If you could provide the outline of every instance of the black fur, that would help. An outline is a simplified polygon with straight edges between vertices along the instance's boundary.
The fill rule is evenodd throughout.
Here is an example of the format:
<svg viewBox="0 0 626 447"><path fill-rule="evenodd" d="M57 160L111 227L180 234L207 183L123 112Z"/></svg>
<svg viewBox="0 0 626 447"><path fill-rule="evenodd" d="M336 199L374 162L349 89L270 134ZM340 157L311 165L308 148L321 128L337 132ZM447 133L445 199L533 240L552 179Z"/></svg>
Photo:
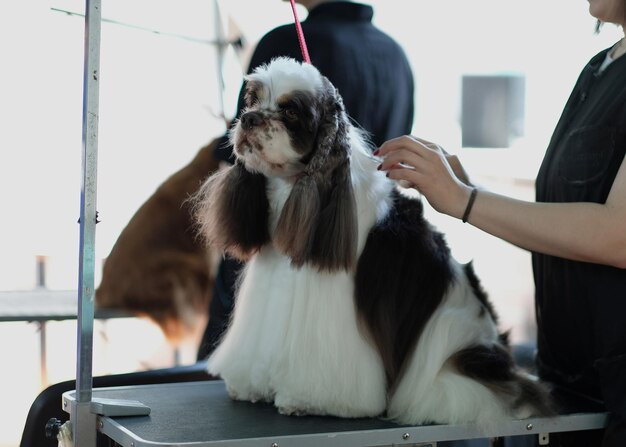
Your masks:
<svg viewBox="0 0 626 447"><path fill-rule="evenodd" d="M389 387L393 388L401 377L409 355L415 347L424 327L441 302L454 275L450 263L450 252L442 234L435 231L423 216L423 208L420 201L403 196L395 191L393 208L385 219L371 230L364 249L359 259L355 279L355 300L359 315L377 347L385 366Z"/></svg>
<svg viewBox="0 0 626 447"><path fill-rule="evenodd" d="M190 199L193 203L194 214L199 227L198 232L205 240L208 245L227 252L236 258L242 260L246 260L270 240L268 224L269 210L269 204L266 188L266 178L261 174L248 172L238 160L235 165L210 177L195 195Z"/></svg>
<svg viewBox="0 0 626 447"><path fill-rule="evenodd" d="M268 225L269 207L266 190L266 180L263 175L250 173L238 162L231 170L232 180L231 187L226 189L225 193L226 209L230 211L230 215L225 217L224 221L229 223L230 238L240 247L243 252L249 253L254 252L270 241Z"/></svg>
<svg viewBox="0 0 626 447"><path fill-rule="evenodd" d="M278 100L279 111L278 112L278 117L283 123L287 131L291 141L292 146L295 150L304 155L309 155L314 148L314 144L316 137L320 118L318 110L320 109L318 101L310 92L296 91L289 95L285 95Z"/></svg>
<svg viewBox="0 0 626 447"><path fill-rule="evenodd" d="M315 233L315 240L311 252L310 262L321 270L333 271L338 270L351 270L356 262L356 236L358 232L358 227L355 215L355 200L350 178L349 163L346 162L337 168L333 175L334 179L333 184L326 207L321 210L318 224Z"/></svg>
<svg viewBox="0 0 626 447"><path fill-rule="evenodd" d="M472 262L471 262L463 266L466 276L472 288L475 295L479 300L482 304L484 309L488 312L494 322L494 323L498 324L498 317L492 304L489 300L486 292L480 283L480 281L474 270Z"/></svg>
<svg viewBox="0 0 626 447"><path fill-rule="evenodd" d="M299 267L306 263L325 271L352 270L356 261L357 229L356 206L350 172L350 144L348 135L349 123L342 101L332 84L324 77L324 82L326 89L322 96L321 110L313 152L303 156L303 161L306 165L304 172L296 182L281 212L276 229L275 240L276 246L284 253L290 257L294 266ZM306 96L299 96L303 102ZM291 97L299 97L294 93Z"/></svg>
<svg viewBox="0 0 626 447"><path fill-rule="evenodd" d="M533 381L520 373L508 348L502 345L495 344L491 346L479 345L466 348L454 354L448 361L458 372L481 383L495 392L519 397L513 403L514 408L526 404L531 404L539 415L548 416L555 414L555 409L548 390L543 384Z"/></svg>
<svg viewBox="0 0 626 447"><path fill-rule="evenodd" d="M489 346L483 345L478 345L463 349L455 353L450 359L457 371L466 376L481 382L486 385L499 384L500 387L514 379L514 372L515 364L508 350L502 346L498 345Z"/></svg>

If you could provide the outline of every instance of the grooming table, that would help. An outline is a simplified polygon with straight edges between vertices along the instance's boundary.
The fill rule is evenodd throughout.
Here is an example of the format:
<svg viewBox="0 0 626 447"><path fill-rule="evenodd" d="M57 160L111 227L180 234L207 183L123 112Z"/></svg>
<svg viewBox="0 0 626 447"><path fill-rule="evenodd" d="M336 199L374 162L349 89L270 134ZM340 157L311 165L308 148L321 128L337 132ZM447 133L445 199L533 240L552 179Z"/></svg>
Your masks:
<svg viewBox="0 0 626 447"><path fill-rule="evenodd" d="M539 418L523 420L512 420L498 427L497 432L485 433L470 425L443 425L405 426L378 419L346 419L314 416L294 417L280 415L275 407L269 404L232 401L228 395L223 381L200 382L93 389L94 398L114 399L138 401L151 408L150 415L117 417L99 416L97 424L101 444L103 437L111 445L127 447L182 446L205 447L325 447L423 445L436 446L436 442L464 439L488 438L534 434L544 439L548 433L602 428L606 422L607 413L571 413L552 418ZM68 410L75 403L75 390L63 394L63 407Z"/></svg>

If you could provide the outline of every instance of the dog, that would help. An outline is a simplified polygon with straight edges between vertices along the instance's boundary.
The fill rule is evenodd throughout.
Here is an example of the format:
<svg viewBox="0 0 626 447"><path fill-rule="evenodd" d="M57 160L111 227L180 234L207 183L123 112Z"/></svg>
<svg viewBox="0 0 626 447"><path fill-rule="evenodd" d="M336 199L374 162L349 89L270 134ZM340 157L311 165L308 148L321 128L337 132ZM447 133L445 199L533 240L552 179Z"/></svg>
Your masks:
<svg viewBox="0 0 626 447"><path fill-rule="evenodd" d="M219 162L213 154L221 139L216 139L201 148L189 163L166 179L136 212L120 234L103 266L102 279L96 291L95 300L97 308L124 311L134 315L147 317L159 326L169 341L177 343L194 333L206 314L212 294L215 272L213 254L197 238L194 229L195 225L189 198L198 191L204 180L219 169Z"/></svg>
<svg viewBox="0 0 626 447"><path fill-rule="evenodd" d="M421 201L407 196L378 169L365 133L350 121L337 90L314 66L279 57L246 77L245 108L229 135L236 157L235 165L209 177L193 200L198 229L209 245L248 262L239 277L234 314L226 333L207 363L209 372L222 378L232 399L273 403L280 413L290 415L330 415L342 417L384 417L403 424L448 423L475 423L486 427L504 419L551 415L552 411L548 390L516 367L504 336L498 332L496 314L470 264L463 266L453 259L444 237L425 220Z"/></svg>

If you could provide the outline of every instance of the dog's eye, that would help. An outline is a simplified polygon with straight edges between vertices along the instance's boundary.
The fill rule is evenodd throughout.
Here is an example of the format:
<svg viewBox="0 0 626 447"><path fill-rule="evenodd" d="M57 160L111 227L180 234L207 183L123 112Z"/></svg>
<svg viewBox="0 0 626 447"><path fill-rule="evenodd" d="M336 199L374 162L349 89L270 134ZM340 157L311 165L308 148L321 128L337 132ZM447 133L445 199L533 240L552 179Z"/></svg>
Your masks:
<svg viewBox="0 0 626 447"><path fill-rule="evenodd" d="M258 96L256 91L254 90L248 90L245 95L244 98L245 102L249 107L253 107L258 101Z"/></svg>
<svg viewBox="0 0 626 447"><path fill-rule="evenodd" d="M291 108L285 108L284 110L283 108L283 113L288 120L294 121L298 119L298 115L295 109Z"/></svg>

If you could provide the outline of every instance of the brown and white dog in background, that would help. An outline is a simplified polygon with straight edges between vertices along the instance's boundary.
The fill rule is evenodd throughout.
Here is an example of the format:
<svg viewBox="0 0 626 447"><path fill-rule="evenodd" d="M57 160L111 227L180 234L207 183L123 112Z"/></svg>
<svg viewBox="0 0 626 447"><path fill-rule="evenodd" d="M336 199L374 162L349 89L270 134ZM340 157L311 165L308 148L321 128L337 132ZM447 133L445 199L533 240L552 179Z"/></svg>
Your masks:
<svg viewBox="0 0 626 447"><path fill-rule="evenodd" d="M188 199L195 193L206 178L218 169L218 162L212 154L219 140L215 140L200 150L190 163L168 178L137 211L121 233L105 262L101 282L96 292L96 304L98 308L114 309L148 317L159 325L168 339L175 342L180 340L196 330L199 321L205 321L213 286L214 276L211 257L211 249L198 240Z"/></svg>
<svg viewBox="0 0 626 447"><path fill-rule="evenodd" d="M403 424L474 422L485 428L506 419L552 414L548 391L515 365L505 338L498 330L496 314L471 267L454 261L443 236L424 219L421 201L406 196L378 169L365 136L350 123L337 90L314 66L279 57L247 77L247 106L230 134L237 160L234 166L210 176L197 195L195 213L208 245L248 261L239 279L233 319L223 339L208 361L208 371L223 378L233 399L271 402L284 414L319 414L352 417L385 416Z"/></svg>

